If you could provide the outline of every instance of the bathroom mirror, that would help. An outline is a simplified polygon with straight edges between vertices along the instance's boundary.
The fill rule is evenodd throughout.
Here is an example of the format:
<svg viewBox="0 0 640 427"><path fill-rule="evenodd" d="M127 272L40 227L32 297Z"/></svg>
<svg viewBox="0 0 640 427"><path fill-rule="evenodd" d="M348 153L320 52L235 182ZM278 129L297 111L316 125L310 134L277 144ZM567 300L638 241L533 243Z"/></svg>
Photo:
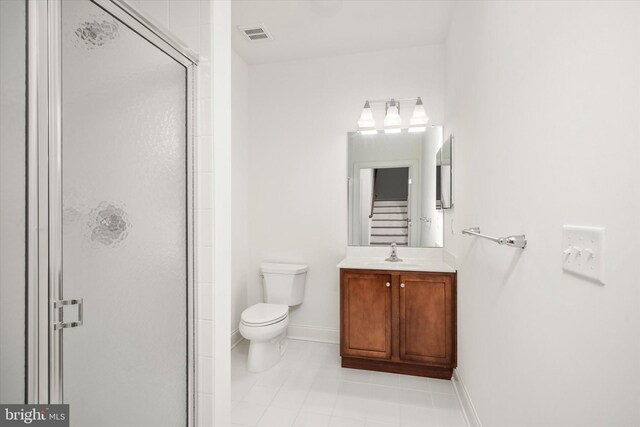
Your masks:
<svg viewBox="0 0 640 427"><path fill-rule="evenodd" d="M437 169L437 198L440 209L451 209L454 203L453 194L453 152L454 136L451 134L443 143L437 155L437 160L438 164Z"/></svg>
<svg viewBox="0 0 640 427"><path fill-rule="evenodd" d="M348 240L350 246L388 246L395 242L398 246L425 247L443 247L443 205L439 174L443 164L440 153L443 146L443 129L439 126L433 126L418 134L405 131L389 134L381 132L373 135L364 135L356 132L348 134L348 206L349 235Z"/></svg>

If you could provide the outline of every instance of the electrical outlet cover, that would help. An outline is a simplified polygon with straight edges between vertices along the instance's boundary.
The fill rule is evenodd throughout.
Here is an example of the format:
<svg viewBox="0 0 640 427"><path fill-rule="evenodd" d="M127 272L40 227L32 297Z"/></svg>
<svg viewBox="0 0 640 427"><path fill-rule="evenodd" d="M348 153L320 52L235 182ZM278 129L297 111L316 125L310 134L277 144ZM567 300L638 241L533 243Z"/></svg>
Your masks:
<svg viewBox="0 0 640 427"><path fill-rule="evenodd" d="M600 283L604 284L604 253L605 228L601 227L569 226L563 226L562 253L563 270L594 280Z"/></svg>

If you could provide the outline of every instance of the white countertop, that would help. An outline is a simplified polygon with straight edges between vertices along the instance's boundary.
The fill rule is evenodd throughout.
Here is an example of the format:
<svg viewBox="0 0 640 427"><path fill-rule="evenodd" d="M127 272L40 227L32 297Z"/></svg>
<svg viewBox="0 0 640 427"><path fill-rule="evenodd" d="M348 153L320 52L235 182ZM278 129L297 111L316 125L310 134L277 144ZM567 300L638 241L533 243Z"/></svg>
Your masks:
<svg viewBox="0 0 640 427"><path fill-rule="evenodd" d="M442 260L435 259L415 258L405 258L399 255L404 260L401 262L391 262L385 261L385 257L360 257L348 256L341 261L336 268L357 269L384 270L412 271L435 272L441 272L452 273L457 271Z"/></svg>

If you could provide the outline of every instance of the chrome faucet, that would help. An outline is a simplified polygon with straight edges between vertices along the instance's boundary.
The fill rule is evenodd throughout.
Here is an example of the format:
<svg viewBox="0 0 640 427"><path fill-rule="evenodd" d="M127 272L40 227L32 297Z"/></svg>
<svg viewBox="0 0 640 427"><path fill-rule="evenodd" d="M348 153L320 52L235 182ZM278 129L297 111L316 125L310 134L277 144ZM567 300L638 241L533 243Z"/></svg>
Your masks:
<svg viewBox="0 0 640 427"><path fill-rule="evenodd" d="M402 260L397 255L397 247L396 243L392 243L391 246L391 253L390 257L386 258L386 261L393 262L401 262Z"/></svg>

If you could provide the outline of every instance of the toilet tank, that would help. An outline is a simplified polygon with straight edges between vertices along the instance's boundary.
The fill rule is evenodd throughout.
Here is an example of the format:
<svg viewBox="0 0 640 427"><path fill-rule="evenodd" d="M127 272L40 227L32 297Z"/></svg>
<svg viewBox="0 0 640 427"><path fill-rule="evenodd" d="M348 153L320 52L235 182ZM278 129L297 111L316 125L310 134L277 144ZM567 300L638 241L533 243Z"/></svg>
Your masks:
<svg viewBox="0 0 640 427"><path fill-rule="evenodd" d="M302 303L304 295L305 284L308 265L292 264L268 263L262 263L260 266L261 273L264 279L264 302L275 304L282 304L290 306L294 306Z"/></svg>

